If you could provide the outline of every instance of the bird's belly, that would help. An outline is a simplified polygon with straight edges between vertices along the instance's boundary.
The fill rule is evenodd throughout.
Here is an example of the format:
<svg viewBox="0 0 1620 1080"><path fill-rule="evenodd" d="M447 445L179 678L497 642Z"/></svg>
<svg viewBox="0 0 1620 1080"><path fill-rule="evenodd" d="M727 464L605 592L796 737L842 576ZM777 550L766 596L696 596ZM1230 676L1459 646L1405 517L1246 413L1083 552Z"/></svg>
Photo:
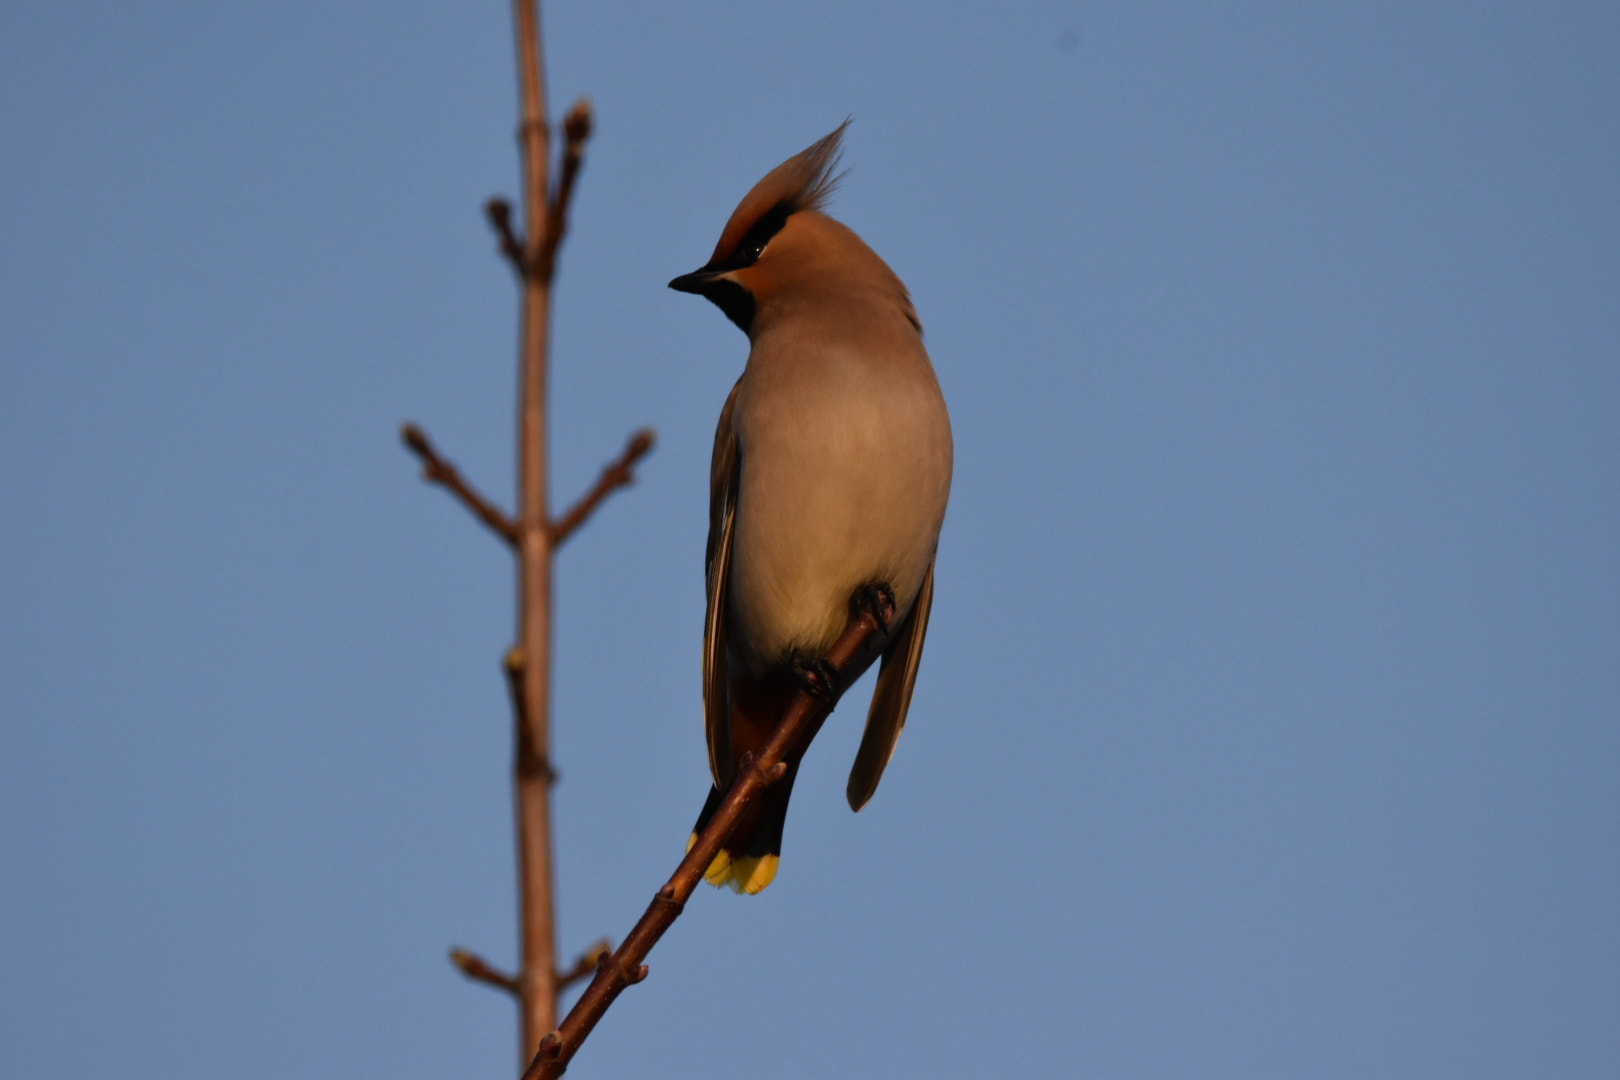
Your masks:
<svg viewBox="0 0 1620 1080"><path fill-rule="evenodd" d="M730 582L733 647L742 646L740 659L757 671L796 653L823 654L847 624L851 594L861 585L883 583L894 589L901 619L909 610L933 556L947 496L950 471L948 421L933 418L931 409L914 410L886 408L850 406L846 400L834 416L799 408L776 414L767 428L745 433Z"/></svg>

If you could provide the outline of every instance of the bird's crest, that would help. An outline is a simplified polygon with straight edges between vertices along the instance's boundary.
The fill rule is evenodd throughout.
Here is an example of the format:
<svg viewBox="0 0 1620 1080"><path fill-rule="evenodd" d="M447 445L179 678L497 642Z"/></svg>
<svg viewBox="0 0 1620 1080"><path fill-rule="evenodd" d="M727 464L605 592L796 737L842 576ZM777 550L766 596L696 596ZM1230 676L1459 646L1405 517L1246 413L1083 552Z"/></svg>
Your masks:
<svg viewBox="0 0 1620 1080"><path fill-rule="evenodd" d="M841 140L851 120L847 118L838 128L803 151L779 165L758 182L742 200L725 226L709 265L715 267L734 262L750 261L749 252L753 247L760 247L781 229L788 216L799 211L822 209L843 177L834 173L841 153Z"/></svg>

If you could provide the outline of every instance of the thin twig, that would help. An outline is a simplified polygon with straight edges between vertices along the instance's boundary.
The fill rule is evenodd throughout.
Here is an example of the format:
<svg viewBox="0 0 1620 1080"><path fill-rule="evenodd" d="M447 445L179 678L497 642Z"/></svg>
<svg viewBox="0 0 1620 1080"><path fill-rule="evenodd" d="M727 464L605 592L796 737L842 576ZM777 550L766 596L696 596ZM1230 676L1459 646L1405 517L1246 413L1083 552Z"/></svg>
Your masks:
<svg viewBox="0 0 1620 1080"><path fill-rule="evenodd" d="M769 785L784 776L788 754L806 744L832 709L828 702L808 690L799 691L759 755L746 755L722 804L687 853L668 883L661 889L618 950L602 959L591 983L558 1029L544 1037L522 1080L551 1080L565 1071L571 1058L620 993L627 987L645 979L649 970L642 961L679 915L693 890L746 811ZM849 623L826 657L835 669L845 667L880 629L879 615L862 608L853 611ZM880 620L885 624L894 612L889 605Z"/></svg>
<svg viewBox="0 0 1620 1080"><path fill-rule="evenodd" d="M603 500L616 488L634 483L633 465L650 451L657 435L651 428L643 428L633 434L618 458L606 465L594 486L572 506L564 516L549 525L553 547L560 546L590 515Z"/></svg>
<svg viewBox="0 0 1620 1080"><path fill-rule="evenodd" d="M523 240L517 235L512 222L512 206L506 199L497 196L489 199L485 205L486 216L500 240L499 249L520 277L525 276L527 268Z"/></svg>
<svg viewBox="0 0 1620 1080"><path fill-rule="evenodd" d="M564 120L565 141L558 184L548 200L546 237L537 269L548 282L554 273L556 255L567 228L567 218L578 173L582 164L584 145L591 133L593 124L592 108L588 99L582 97L574 103Z"/></svg>
<svg viewBox="0 0 1620 1080"><path fill-rule="evenodd" d="M401 428L402 441L424 462L423 476L425 480L442 485L459 498L467 508L510 544L515 545L519 539L519 529L516 523L491 502L468 484L453 465L441 457L424 432L414 424L408 423Z"/></svg>
<svg viewBox="0 0 1620 1080"><path fill-rule="evenodd" d="M550 796L553 776L549 764L552 574L547 487L548 436L547 373L550 299L548 278L539 272L539 257L546 243L550 148L538 0L513 0L521 90L522 197L524 265L519 356L518 497L515 517L523 527L518 549L518 649L522 657L521 708L516 714L517 731L514 806L518 858L519 940L522 1027L520 1061L537 1047L542 1034L556 1025L556 959Z"/></svg>
<svg viewBox="0 0 1620 1080"><path fill-rule="evenodd" d="M559 777L542 748L536 746L528 719L525 660L524 651L514 646L506 655L503 662L513 709L515 737L514 744L514 774L517 780L537 776L542 777L548 785L554 784Z"/></svg>
<svg viewBox="0 0 1620 1080"><path fill-rule="evenodd" d="M605 957L612 955L612 944L610 939L604 938L597 941L584 952L569 970L556 973L556 985L559 993L575 983L592 975Z"/></svg>
<svg viewBox="0 0 1620 1080"><path fill-rule="evenodd" d="M554 188L550 185L552 128L548 123L539 0L513 0L520 102L521 192L515 199L491 198L483 207L502 255L516 273L522 293L519 354L517 505L509 516L472 488L417 427L407 424L401 433L406 445L423 460L425 478L445 487L516 550L518 640L505 660L514 718L514 806L518 855L520 969L513 976L497 971L472 954L457 950L452 957L467 975L506 989L520 1000L522 1061L531 1058L543 1033L556 1026L558 996L563 986L582 977L610 949L605 941L565 972L556 964L550 794L557 777L549 758L552 578L554 543L575 530L613 489L632 482L631 465L651 448L652 432L639 433L594 488L556 524L549 519L547 489L547 367L551 281L592 122L590 102L580 99L562 122L565 141Z"/></svg>
<svg viewBox="0 0 1620 1080"><path fill-rule="evenodd" d="M520 980L513 976L505 974L489 965L479 956L463 949L452 949L450 955L451 962L470 979L483 982L518 997L521 993Z"/></svg>

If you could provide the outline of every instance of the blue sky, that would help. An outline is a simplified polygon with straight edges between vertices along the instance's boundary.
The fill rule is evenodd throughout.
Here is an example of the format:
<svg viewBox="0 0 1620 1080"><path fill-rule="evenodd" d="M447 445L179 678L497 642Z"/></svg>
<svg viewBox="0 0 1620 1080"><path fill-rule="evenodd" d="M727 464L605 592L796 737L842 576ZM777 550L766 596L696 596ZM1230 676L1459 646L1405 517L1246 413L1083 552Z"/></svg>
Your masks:
<svg viewBox="0 0 1620 1080"><path fill-rule="evenodd" d="M842 800L866 688L829 722L799 775L778 882L757 899L702 891L571 1068L570 1076L1606 1076L1620 1069L1620 20L1608 4L821 4L805 9L702 3L550 5L544 14L553 109L589 93L598 117L558 283L552 394L554 500L568 502L639 425L659 430L654 455L559 558L554 734L561 949L624 933L675 863L707 787L698 680L708 442L747 343L714 308L663 284L704 261L735 202L764 171L854 115L835 207L910 284L953 415L958 462L929 641L908 731L875 801L856 817ZM0 1075L10 1078L508 1076L517 1061L512 1007L449 969L451 944L509 964L514 947L506 703L498 662L512 635L508 555L413 467L396 428L416 419L485 491L510 502L516 295L478 208L518 186L511 31L505 5L294 3L5 5L0 21L0 867Z"/></svg>

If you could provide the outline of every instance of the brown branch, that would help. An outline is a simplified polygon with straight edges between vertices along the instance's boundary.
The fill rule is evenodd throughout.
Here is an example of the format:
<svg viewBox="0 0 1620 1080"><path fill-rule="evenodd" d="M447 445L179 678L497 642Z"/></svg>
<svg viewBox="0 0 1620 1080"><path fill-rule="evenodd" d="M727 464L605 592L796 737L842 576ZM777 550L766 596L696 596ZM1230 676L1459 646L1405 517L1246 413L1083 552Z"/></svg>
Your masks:
<svg viewBox="0 0 1620 1080"><path fill-rule="evenodd" d="M579 98L572 106L564 121L565 142L558 185L550 197L546 208L547 220L545 239L537 269L544 279L549 281L554 274L556 254L567 228L567 217L578 173L582 164L584 145L592 132L593 118L591 104L587 98Z"/></svg>
<svg viewBox="0 0 1620 1080"><path fill-rule="evenodd" d="M462 949L452 949L450 955L451 962L471 980L483 982L518 997L521 993L521 984L518 978L506 974L492 967L477 955Z"/></svg>
<svg viewBox="0 0 1620 1080"><path fill-rule="evenodd" d="M602 959L591 983L557 1030L545 1035L522 1080L547 1080L561 1075L580 1046L619 994L627 987L643 980L649 971L642 961L679 915L698 882L749 807L769 785L785 775L788 753L808 743L831 710L830 704L808 690L799 691L759 756L746 755L721 806L618 950ZM880 615L858 607L826 658L836 669L846 666L880 629ZM893 616L892 600L885 598L884 624Z"/></svg>
<svg viewBox="0 0 1620 1080"><path fill-rule="evenodd" d="M523 240L517 235L512 222L512 207L506 199L498 196L489 199L485 205L485 215L500 238L499 249L520 277L526 276L527 266Z"/></svg>
<svg viewBox="0 0 1620 1080"><path fill-rule="evenodd" d="M514 992L520 1004L522 1061L531 1058L543 1033L555 1027L561 988L584 976L609 948L605 942L564 972L556 965L550 793L557 777L549 758L552 574L555 543L575 530L614 488L632 483L631 466L652 446L652 432L638 433L593 489L556 524L549 518L547 490L547 368L551 281L593 118L588 100L577 101L563 121L564 144L554 189L550 184L552 129L548 121L539 0L513 0L520 117L518 127L523 177L519 197L489 199L483 210L498 239L499 250L519 277L521 302L516 506L510 517L468 485L414 424L403 428L403 440L423 460L425 478L446 487L515 549L517 568L517 641L505 661L514 719L514 802L519 901L519 971L509 977L459 949L452 957L466 974Z"/></svg>
<svg viewBox="0 0 1620 1080"><path fill-rule="evenodd" d="M510 544L515 545L519 539L519 527L497 507L468 484L453 465L440 456L424 432L414 424L408 423L401 428L402 441L424 462L423 477L427 481L440 484L458 497L467 508Z"/></svg>
<svg viewBox="0 0 1620 1080"><path fill-rule="evenodd" d="M514 776L520 782L529 777L541 777L547 785L555 784L558 776L543 748L536 745L528 719L527 692L525 684L525 658L522 649L513 646L505 656L503 664L507 679L513 710L515 735L514 742Z"/></svg>
<svg viewBox="0 0 1620 1080"><path fill-rule="evenodd" d="M542 1034L555 1026L557 1013L555 931L551 825L549 748L552 587L552 556L547 507L547 367L550 301L549 278L537 270L546 243L550 145L538 0L513 0L521 106L519 134L522 150L522 195L524 262L519 358L518 508L515 516L521 525L518 559L517 647L522 657L522 709L518 712L517 767L514 778L514 811L518 857L519 925L522 1029L520 1059L533 1053Z"/></svg>
<svg viewBox="0 0 1620 1080"><path fill-rule="evenodd" d="M596 942L580 956L568 971L555 973L556 985L559 993L575 983L593 974L603 960L612 954L612 945L610 939L604 938Z"/></svg>
<svg viewBox="0 0 1620 1080"><path fill-rule="evenodd" d="M595 485L571 507L563 517L549 525L552 546L559 546L583 523L603 500L616 488L633 484L633 465L654 446L656 435L652 429L644 428L634 433L617 459L605 466Z"/></svg>

